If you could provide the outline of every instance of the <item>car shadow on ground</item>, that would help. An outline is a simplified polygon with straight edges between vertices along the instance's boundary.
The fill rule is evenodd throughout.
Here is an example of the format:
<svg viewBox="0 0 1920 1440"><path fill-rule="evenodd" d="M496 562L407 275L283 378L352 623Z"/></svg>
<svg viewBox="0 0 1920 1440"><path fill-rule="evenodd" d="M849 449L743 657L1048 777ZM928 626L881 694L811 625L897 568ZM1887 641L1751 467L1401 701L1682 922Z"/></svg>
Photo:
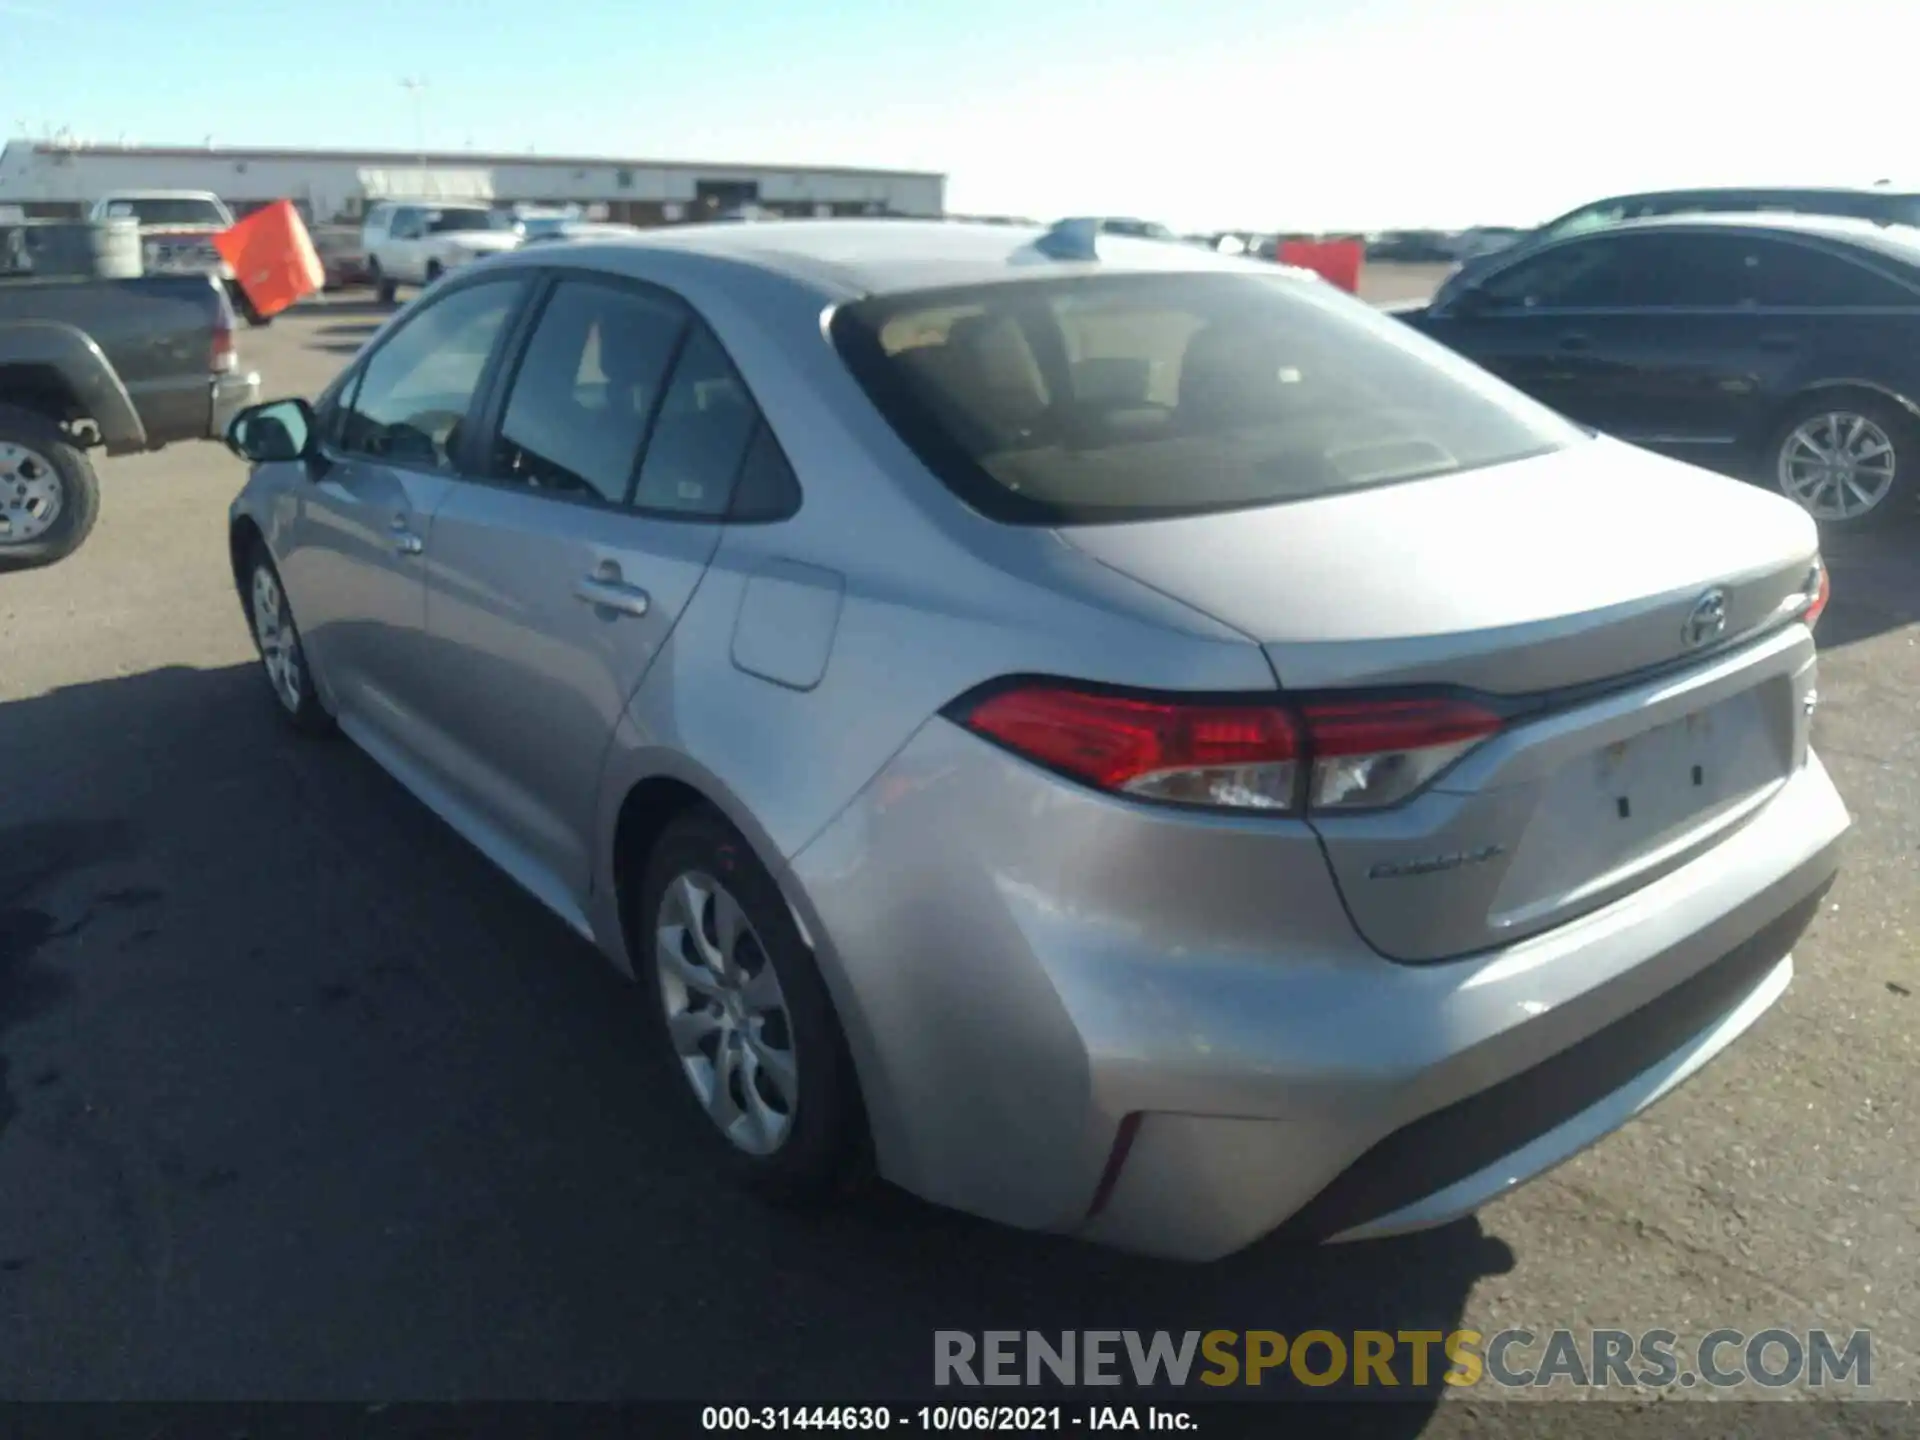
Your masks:
<svg viewBox="0 0 1920 1440"><path fill-rule="evenodd" d="M1869 531L1825 535L1821 547L1830 573L1832 592L1829 608L1819 625L1819 639L1823 648L1835 648L1920 622L1920 521L1908 521Z"/></svg>
<svg viewBox="0 0 1920 1440"><path fill-rule="evenodd" d="M0 1050L10 1062L0 1171L0 1392L22 1397L155 1396L1008 1399L1008 1392L933 1389L935 1330L1453 1331L1476 1281L1512 1267L1512 1252L1471 1221L1409 1239L1315 1250L1266 1243L1207 1267L1155 1262L987 1225L878 1186L823 1212L780 1212L712 1179L710 1133L668 1064L645 1045L645 996L343 740L303 741L282 727L254 667L159 669L0 705L0 753L42 757L0 801ZM1369 1417L1373 1433L1417 1434L1436 1400L1443 1363ZM1257 1390L1218 1392L1260 1399L1307 1392L1278 1370Z"/></svg>
<svg viewBox="0 0 1920 1440"><path fill-rule="evenodd" d="M316 336L332 340L363 340L378 331L384 322L378 320L356 323L334 324L321 327L314 332Z"/></svg>

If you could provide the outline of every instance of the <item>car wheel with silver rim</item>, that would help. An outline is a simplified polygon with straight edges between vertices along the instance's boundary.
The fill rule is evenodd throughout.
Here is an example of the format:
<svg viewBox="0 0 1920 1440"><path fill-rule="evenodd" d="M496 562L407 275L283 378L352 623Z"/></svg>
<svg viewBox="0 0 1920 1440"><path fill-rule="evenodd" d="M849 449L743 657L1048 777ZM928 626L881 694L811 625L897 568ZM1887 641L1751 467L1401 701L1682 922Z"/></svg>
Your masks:
<svg viewBox="0 0 1920 1440"><path fill-rule="evenodd" d="M823 980L779 889L746 842L716 811L696 805L669 823L654 846L629 926L637 976L679 1089L693 1101L735 1175L778 1198L811 1199L831 1191L855 1173L865 1137L846 1047Z"/></svg>
<svg viewBox="0 0 1920 1440"><path fill-rule="evenodd" d="M333 723L319 702L297 626L278 573L263 547L257 545L245 584L248 617L264 673L282 715L298 729L316 734L330 729Z"/></svg>
<svg viewBox="0 0 1920 1440"><path fill-rule="evenodd" d="M0 405L0 568L18 569L49 564L76 551L94 526L99 502L97 478L85 454L54 421L33 412Z"/></svg>
<svg viewBox="0 0 1920 1440"><path fill-rule="evenodd" d="M1878 523L1910 508L1911 471L1920 461L1914 442L1914 421L1896 406L1878 397L1850 393L1801 404L1777 429L1770 449L1776 486L1824 526L1846 528Z"/></svg>

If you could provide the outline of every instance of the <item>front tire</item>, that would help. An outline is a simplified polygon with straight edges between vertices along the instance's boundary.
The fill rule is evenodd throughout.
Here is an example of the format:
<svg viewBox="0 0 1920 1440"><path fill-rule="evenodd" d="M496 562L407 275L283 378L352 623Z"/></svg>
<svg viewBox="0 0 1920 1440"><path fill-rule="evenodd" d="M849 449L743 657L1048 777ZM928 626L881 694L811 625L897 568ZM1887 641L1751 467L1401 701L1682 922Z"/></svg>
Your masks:
<svg viewBox="0 0 1920 1440"><path fill-rule="evenodd" d="M45 567L69 556L84 543L97 519L100 502L98 479L87 456L56 423L38 413L10 406L0 406L0 571Z"/></svg>
<svg viewBox="0 0 1920 1440"><path fill-rule="evenodd" d="M703 806L671 822L652 850L634 910L635 970L672 1088L696 1105L717 1162L736 1180L777 1202L802 1203L826 1198L857 1177L866 1134L852 1065L830 996L782 894L742 836L716 812Z"/></svg>
<svg viewBox="0 0 1920 1440"><path fill-rule="evenodd" d="M430 286L439 280L444 272L439 261L429 261L425 269L424 280L426 285Z"/></svg>
<svg viewBox="0 0 1920 1440"><path fill-rule="evenodd" d="M1920 425L1900 406L1873 394L1850 391L1808 398L1796 403L1771 434L1761 458L1769 480L1781 493L1803 506L1823 528L1865 529L1908 517L1914 512L1915 478L1920 475Z"/></svg>
<svg viewBox="0 0 1920 1440"><path fill-rule="evenodd" d="M263 544L254 544L247 571L245 598L250 626L268 686L282 719L302 734L319 735L330 733L335 724L320 703L293 614L277 571Z"/></svg>

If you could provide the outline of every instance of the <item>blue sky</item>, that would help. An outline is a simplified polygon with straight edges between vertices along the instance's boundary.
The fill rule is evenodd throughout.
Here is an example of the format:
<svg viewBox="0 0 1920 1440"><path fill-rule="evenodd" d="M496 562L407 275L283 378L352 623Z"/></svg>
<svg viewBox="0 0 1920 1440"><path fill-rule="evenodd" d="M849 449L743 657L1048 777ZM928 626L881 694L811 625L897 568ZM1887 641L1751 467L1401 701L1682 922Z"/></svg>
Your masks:
<svg viewBox="0 0 1920 1440"><path fill-rule="evenodd" d="M604 0L311 0L276 6L257 0L0 0L0 55L7 136L59 127L99 141L413 148L416 119L401 77L425 76L422 116L429 146L719 160L864 164L947 171L951 208L1047 216L1090 211L1147 215L1178 226L1299 228L1530 223L1604 192L1676 184L1914 182L1920 103L1901 78L1920 45L1920 4L1912 0L1751 0L1073 0L853 0L682 4Z"/></svg>

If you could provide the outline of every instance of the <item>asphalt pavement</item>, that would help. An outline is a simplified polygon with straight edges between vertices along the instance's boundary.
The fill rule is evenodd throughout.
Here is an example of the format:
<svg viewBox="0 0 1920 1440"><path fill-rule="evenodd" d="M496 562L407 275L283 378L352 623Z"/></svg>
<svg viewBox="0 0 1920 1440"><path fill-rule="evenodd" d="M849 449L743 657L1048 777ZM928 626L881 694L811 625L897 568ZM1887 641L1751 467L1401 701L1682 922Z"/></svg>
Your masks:
<svg viewBox="0 0 1920 1440"><path fill-rule="evenodd" d="M1308 1252L1267 1244L1207 1268L1155 1263L973 1222L882 1188L821 1215L778 1214L710 1181L690 1126L700 1123L643 1052L636 995L598 957L345 742L300 742L276 723L228 575L223 517L242 467L211 443L104 464L103 516L88 546L59 567L0 577L0 1395L21 1398L847 1398L928 1393L935 1329L1477 1329L1872 1329L1878 1394L1920 1394L1920 1152L1915 1137L1920 959L1920 530L1834 543L1816 742L1858 820L1848 867L1802 946L1792 990L1750 1036L1646 1118L1475 1220L1417 1238ZM240 338L270 393L313 393L379 320L368 306L308 310ZM1430 1389L1395 1422L1401 1433L1466 1433L1472 1422Z"/></svg>

